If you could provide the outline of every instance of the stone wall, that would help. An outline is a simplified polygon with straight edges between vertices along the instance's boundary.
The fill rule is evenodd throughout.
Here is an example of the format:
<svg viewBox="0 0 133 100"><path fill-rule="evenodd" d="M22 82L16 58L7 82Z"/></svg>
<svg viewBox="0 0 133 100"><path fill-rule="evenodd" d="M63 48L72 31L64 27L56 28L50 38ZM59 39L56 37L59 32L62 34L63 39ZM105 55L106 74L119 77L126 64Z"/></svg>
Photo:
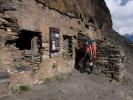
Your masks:
<svg viewBox="0 0 133 100"><path fill-rule="evenodd" d="M98 48L97 57L96 62L95 60L96 68L100 69L100 72L104 73L106 75L111 78L112 81L114 79L121 82L124 81L125 73L125 54L121 47L119 46L111 45L107 45L103 47L102 46Z"/></svg>
<svg viewBox="0 0 133 100"><path fill-rule="evenodd" d="M64 35L73 37L74 35L76 37L79 32L82 32L93 38L97 39L98 37L99 39L103 36L100 36L96 33L100 30L99 29L95 29L93 25L88 28L86 28L84 22L83 23L81 19L74 18L68 17L70 16L65 16L55 10L43 6L43 5L32 0L26 1L28 0L23 0L22 2L15 0L17 1L5 1L5 6L6 4L10 4L10 8L14 8L16 10L3 10L3 12L0 17L1 19L1 29L0 33L1 43L2 48L1 49L1 65L5 66L7 66L3 68L10 73L11 79L11 84L32 84L38 80L43 79L47 77L52 77L59 74L64 73L70 72L74 69L75 59L75 49L77 40L72 38L72 49L73 55L71 59L70 60L64 56L63 56L65 51L64 50L65 42L63 39ZM31 33L39 33L41 38L41 43L42 47L38 50L30 49L32 50L22 50L22 46L20 49L18 45L17 46L19 40L17 39L23 38L19 36L21 36L22 32L26 32L28 34L24 36L26 42L26 37ZM59 29L60 35L60 47L59 56L52 58L50 58L49 49L49 28L52 27ZM33 43L35 47L39 47L35 43ZM22 43L21 46L27 45ZM2 54L2 52L6 52L6 54Z"/></svg>

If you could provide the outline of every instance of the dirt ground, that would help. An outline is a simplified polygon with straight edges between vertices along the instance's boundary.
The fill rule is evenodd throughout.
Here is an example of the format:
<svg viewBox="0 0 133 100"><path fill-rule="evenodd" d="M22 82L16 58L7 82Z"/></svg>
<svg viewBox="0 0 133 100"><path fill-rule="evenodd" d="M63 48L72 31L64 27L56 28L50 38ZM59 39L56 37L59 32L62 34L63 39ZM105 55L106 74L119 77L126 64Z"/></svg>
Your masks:
<svg viewBox="0 0 133 100"><path fill-rule="evenodd" d="M23 93L12 94L12 95L8 97L2 98L0 100L133 100L133 88L132 84L133 82L133 78L132 74L128 74L129 78L131 78L126 81L122 84L117 82L114 80L110 82L110 79L101 74L93 74L89 75L86 73L81 73L75 70L75 71L66 75L63 75L59 77L55 77L55 78L49 80L45 80L45 83L33 87L29 92Z"/></svg>

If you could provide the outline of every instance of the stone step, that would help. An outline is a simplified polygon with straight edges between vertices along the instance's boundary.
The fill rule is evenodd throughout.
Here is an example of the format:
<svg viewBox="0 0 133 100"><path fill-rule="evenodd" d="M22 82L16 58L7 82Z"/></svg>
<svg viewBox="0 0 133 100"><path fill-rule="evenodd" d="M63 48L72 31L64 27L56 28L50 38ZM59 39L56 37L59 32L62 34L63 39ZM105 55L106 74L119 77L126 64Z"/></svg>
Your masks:
<svg viewBox="0 0 133 100"><path fill-rule="evenodd" d="M121 57L121 55L119 54L113 54L115 55L111 54L110 57Z"/></svg>
<svg viewBox="0 0 133 100"><path fill-rule="evenodd" d="M97 54L104 54L104 52L102 52L98 51Z"/></svg>
<svg viewBox="0 0 133 100"><path fill-rule="evenodd" d="M97 53L103 53L103 51L97 51Z"/></svg>
<svg viewBox="0 0 133 100"><path fill-rule="evenodd" d="M107 55L97 55L97 59L99 57L107 57Z"/></svg>
<svg viewBox="0 0 133 100"><path fill-rule="evenodd" d="M106 60L97 60L93 62L97 63L108 63L110 61Z"/></svg>
<svg viewBox="0 0 133 100"><path fill-rule="evenodd" d="M105 54L102 52L97 52L97 54Z"/></svg>
<svg viewBox="0 0 133 100"><path fill-rule="evenodd" d="M102 70L102 72L108 74L116 72L112 70L107 69L109 70Z"/></svg>
<svg viewBox="0 0 133 100"><path fill-rule="evenodd" d="M110 58L106 57L98 57L95 59L100 60L108 60Z"/></svg>
<svg viewBox="0 0 133 100"><path fill-rule="evenodd" d="M121 51L109 51L110 54L120 54Z"/></svg>
<svg viewBox="0 0 133 100"><path fill-rule="evenodd" d="M97 53L97 55L106 55L103 53Z"/></svg>

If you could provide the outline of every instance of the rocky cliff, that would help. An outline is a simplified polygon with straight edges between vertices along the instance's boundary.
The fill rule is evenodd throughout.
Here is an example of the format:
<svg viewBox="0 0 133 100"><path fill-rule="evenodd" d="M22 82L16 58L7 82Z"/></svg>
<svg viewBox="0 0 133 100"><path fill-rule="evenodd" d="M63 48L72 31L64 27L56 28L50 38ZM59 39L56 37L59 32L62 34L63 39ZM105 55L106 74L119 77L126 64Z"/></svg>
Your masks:
<svg viewBox="0 0 133 100"><path fill-rule="evenodd" d="M64 0L36 0L36 2L38 2L44 5L45 6L50 7L48 8L53 9L59 12L72 18L77 18L81 19L87 24L91 23L96 24L94 25L100 27L105 26L106 28L110 28L112 27L112 23L110 13L104 1L105 0L98 1L100 0L83 0L85 1L79 0L66 0L68 1Z"/></svg>
<svg viewBox="0 0 133 100"><path fill-rule="evenodd" d="M43 5L44 7L48 7L50 9L56 10L58 12L71 18L77 18L83 20L86 25L93 24L96 26L94 27L107 28L112 28L112 24L111 17L110 13L104 1L104 0L101 1L97 0L83 0L85 1L79 0L48 0L35 0L37 4L39 3ZM5 0L1 0L0 3L0 12L4 13L5 12L10 11L14 12L25 6L23 4L24 0L9 0L11 1Z"/></svg>

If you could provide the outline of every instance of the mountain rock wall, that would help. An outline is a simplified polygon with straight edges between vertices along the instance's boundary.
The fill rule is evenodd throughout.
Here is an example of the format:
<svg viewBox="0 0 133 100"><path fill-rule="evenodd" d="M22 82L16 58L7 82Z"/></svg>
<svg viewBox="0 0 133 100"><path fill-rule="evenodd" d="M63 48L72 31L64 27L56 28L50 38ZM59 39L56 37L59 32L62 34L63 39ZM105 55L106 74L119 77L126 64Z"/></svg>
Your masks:
<svg viewBox="0 0 133 100"><path fill-rule="evenodd" d="M44 5L45 6L55 10L59 12L72 18L78 18L83 20L81 21L83 21L87 24L91 23L95 24L95 26L108 28L112 28L112 23L110 13L104 1L105 0L83 0L85 1L79 0L66 0L68 1L64 0L36 0L36 2L38 2Z"/></svg>

